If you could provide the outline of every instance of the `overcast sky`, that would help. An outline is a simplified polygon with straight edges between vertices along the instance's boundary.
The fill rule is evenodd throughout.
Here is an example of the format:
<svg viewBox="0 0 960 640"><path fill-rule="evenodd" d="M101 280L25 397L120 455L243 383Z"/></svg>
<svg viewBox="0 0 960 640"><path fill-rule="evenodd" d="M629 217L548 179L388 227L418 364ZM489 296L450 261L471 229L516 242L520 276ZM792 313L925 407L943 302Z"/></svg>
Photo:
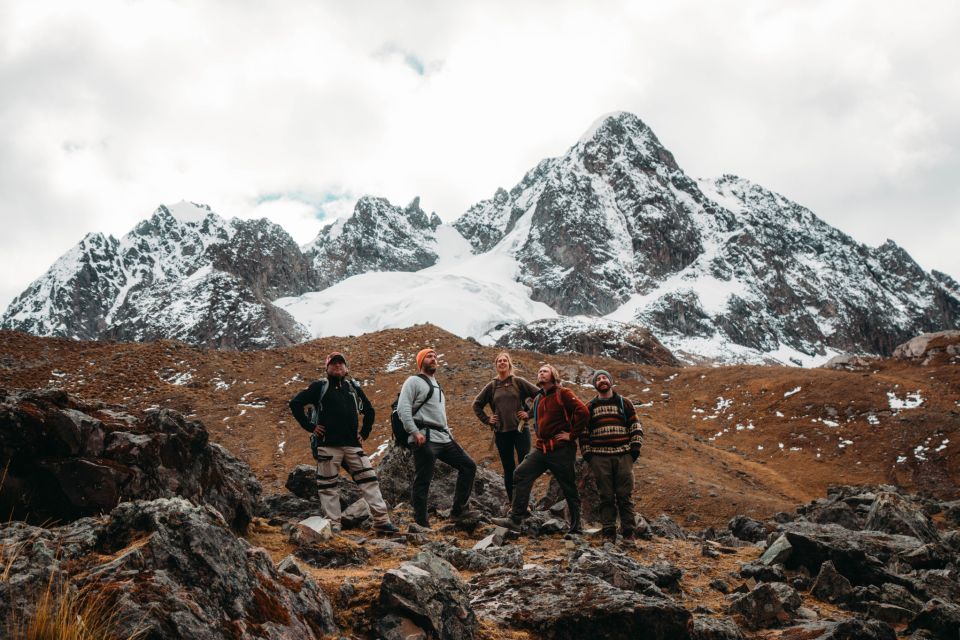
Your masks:
<svg viewBox="0 0 960 640"><path fill-rule="evenodd" d="M924 267L960 277L960 5L953 0L916 3L875 1L519 2L168 1L150 0L63 2L0 0L0 310L90 230L122 235L161 204L187 200L209 204L224 217L266 216L283 225L300 244L310 240L327 220L349 210L358 196L372 193L403 205L419 194L424 208L451 222L475 202L514 185L539 159L562 154L602 113L632 111L650 125L687 173L698 178L733 172L786 195L859 240L875 246L892 237Z"/></svg>

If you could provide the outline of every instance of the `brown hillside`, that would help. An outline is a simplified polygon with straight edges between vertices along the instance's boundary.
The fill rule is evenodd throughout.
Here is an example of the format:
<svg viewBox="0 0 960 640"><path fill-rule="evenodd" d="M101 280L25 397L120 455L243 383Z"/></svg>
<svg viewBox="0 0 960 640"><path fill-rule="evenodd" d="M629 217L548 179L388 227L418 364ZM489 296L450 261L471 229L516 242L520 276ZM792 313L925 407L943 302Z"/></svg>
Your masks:
<svg viewBox="0 0 960 640"><path fill-rule="evenodd" d="M540 362L556 363L583 400L594 394L587 382L594 368L608 368L618 380L619 390L639 405L648 437L636 470L639 511L650 518L666 511L689 525L719 524L738 513L762 517L823 495L829 484L893 483L942 498L956 498L960 467L960 365L943 363L929 366L898 360L880 360L868 372L762 366L659 368L632 365L599 357L547 356L532 352L513 353L520 374L532 378ZM288 472L298 463L311 463L307 434L294 422L287 409L288 399L322 373L323 356L334 348L346 353L352 373L363 383L378 412L377 426L367 448L371 452L387 440L389 405L412 368L413 354L427 344L439 349L442 364L438 377L446 392L456 437L474 457L498 467L491 436L473 416L470 405L476 392L493 376L491 363L498 350L464 340L431 325L383 331L358 337L327 338L292 347L246 352L205 350L167 341L147 344L84 342L36 337L9 331L0 332L0 388L61 388L80 396L141 411L158 406L172 407L204 422L213 438L248 461L269 492L280 490Z"/></svg>

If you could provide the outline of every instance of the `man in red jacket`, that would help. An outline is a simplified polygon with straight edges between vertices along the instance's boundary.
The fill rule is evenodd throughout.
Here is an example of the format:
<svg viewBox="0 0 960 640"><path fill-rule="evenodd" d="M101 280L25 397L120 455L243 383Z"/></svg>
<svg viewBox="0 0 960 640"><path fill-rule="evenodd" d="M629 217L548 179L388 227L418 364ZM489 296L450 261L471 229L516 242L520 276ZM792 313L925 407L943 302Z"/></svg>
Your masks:
<svg viewBox="0 0 960 640"><path fill-rule="evenodd" d="M535 436L534 447L515 470L514 479L514 495L510 517L493 519L493 523L519 531L522 518L526 516L532 487L537 478L549 470L557 481L566 499L570 514L569 533L582 533L580 513L580 497L576 486L575 465L577 442L589 421L589 411L585 404L570 390L561 386L559 373L555 367L546 363L538 370L538 384L542 392L535 398L532 413ZM524 419L532 416L520 415Z"/></svg>

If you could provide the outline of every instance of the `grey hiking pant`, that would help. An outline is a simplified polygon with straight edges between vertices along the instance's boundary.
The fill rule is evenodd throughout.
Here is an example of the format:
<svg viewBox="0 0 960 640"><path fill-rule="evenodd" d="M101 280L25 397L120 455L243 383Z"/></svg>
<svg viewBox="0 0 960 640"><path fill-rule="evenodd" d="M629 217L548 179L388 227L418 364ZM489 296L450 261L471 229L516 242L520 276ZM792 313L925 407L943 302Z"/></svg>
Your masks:
<svg viewBox="0 0 960 640"><path fill-rule="evenodd" d="M592 455L589 460L589 464L596 481L599 497L599 516L602 527L605 532L615 531L618 512L622 531L633 531L636 525L632 493L634 484L633 459L629 452L616 455Z"/></svg>
<svg viewBox="0 0 960 640"><path fill-rule="evenodd" d="M341 513L338 478L341 463L345 466L360 489L362 496L369 506L374 524L384 524L390 521L387 506L382 496L376 474L368 458L362 448L349 446L327 446L318 448L317 483L318 495L326 517L331 521L332 528L340 529Z"/></svg>
<svg viewBox="0 0 960 640"><path fill-rule="evenodd" d="M546 452L534 447L514 471L514 496L512 506L512 517L516 522L526 516L533 484L545 472L550 471L556 479L567 502L570 514L570 525L575 528L581 524L581 503L576 483L575 461L576 457L576 446L571 444Z"/></svg>

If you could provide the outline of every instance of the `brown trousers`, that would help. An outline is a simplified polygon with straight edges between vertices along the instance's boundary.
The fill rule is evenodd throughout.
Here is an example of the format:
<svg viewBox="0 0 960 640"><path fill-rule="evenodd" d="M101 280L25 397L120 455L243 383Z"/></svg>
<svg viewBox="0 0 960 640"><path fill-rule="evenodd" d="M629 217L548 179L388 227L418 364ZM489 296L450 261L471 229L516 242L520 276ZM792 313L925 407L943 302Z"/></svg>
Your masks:
<svg viewBox="0 0 960 640"><path fill-rule="evenodd" d="M601 455L595 454L590 457L589 464L596 481L599 497L599 516L603 530L607 532L616 530L617 516L619 514L622 531L632 532L636 525L632 493L634 484L633 459L629 452L617 455Z"/></svg>

